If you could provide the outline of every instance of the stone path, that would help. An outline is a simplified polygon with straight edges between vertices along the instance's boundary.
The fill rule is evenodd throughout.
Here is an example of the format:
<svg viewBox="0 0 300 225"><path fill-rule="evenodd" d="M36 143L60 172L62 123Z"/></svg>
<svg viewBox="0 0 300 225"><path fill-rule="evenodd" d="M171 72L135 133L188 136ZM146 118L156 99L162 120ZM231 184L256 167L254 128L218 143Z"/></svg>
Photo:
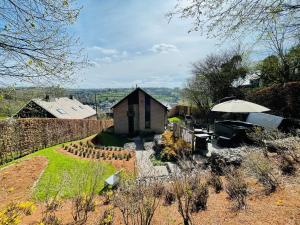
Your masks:
<svg viewBox="0 0 300 225"><path fill-rule="evenodd" d="M136 147L136 156L138 171L139 171L138 176L141 177L150 177L161 176L165 176L169 175L169 173L166 167L167 166L153 166L152 162L150 161L150 157L154 152L152 148L153 145L149 142L143 143L142 139L141 138L138 138L134 139Z"/></svg>

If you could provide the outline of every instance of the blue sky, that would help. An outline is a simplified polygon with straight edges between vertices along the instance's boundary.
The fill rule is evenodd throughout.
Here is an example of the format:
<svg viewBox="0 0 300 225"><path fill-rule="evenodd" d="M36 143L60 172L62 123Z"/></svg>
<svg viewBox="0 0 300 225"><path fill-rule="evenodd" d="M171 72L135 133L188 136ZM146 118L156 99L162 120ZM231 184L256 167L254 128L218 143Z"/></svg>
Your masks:
<svg viewBox="0 0 300 225"><path fill-rule="evenodd" d="M201 59L211 53L219 50L218 41L204 38L198 33L188 33L191 23L179 19L173 20L169 24L165 14L175 6L176 0L106 0L83 0L79 2L83 7L78 20L72 28L72 32L79 37L83 47L85 48L93 67L81 71L73 87L88 88L123 87L134 87L136 84L142 87L181 87L186 79L190 75L191 67L191 63Z"/></svg>

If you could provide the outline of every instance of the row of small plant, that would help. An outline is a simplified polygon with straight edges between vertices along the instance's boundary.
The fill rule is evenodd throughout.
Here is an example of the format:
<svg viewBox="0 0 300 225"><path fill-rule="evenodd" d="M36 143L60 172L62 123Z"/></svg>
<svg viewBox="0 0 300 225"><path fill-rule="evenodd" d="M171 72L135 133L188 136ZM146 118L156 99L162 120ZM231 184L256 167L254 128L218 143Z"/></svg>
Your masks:
<svg viewBox="0 0 300 225"><path fill-rule="evenodd" d="M120 153L100 151L99 149L91 148L74 148L74 146L70 146L64 146L64 150L68 151L68 152L78 156L80 157L87 158L99 159L108 160L125 160L129 161L132 157L132 154L130 153L124 153L120 152Z"/></svg>
<svg viewBox="0 0 300 225"><path fill-rule="evenodd" d="M110 151L121 151L125 149L123 147L111 146L97 146L97 147L90 141L84 142L80 141L79 143L71 143L70 146L76 149L96 149Z"/></svg>

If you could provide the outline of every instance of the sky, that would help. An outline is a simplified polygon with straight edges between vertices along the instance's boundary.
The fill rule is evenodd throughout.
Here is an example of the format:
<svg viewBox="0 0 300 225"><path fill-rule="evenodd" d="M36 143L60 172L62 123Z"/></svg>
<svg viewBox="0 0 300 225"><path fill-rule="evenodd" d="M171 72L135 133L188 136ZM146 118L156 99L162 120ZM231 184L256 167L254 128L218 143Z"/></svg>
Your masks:
<svg viewBox="0 0 300 225"><path fill-rule="evenodd" d="M187 78L191 76L192 63L203 58L209 54L221 50L217 40L207 39L196 32L188 33L188 31L191 27L191 22L179 19L173 19L170 24L166 15L176 4L177 0L80 0L80 3L83 7L77 22L73 26L71 30L74 34L80 38L81 44L93 66L83 70L76 76L76 82L71 86L77 88L110 88L133 87L137 85L141 87L182 87Z"/></svg>

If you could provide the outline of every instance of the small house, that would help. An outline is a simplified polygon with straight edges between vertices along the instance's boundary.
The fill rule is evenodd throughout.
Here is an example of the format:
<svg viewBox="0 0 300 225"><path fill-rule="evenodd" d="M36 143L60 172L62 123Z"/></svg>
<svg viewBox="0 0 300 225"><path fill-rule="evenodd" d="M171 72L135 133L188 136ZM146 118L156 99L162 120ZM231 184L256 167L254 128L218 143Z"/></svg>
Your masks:
<svg viewBox="0 0 300 225"><path fill-rule="evenodd" d="M133 135L140 132L144 132L163 133L167 122L167 107L140 88L137 88L117 103L112 107L113 110L114 128L115 133L120 134L126 134Z"/></svg>
<svg viewBox="0 0 300 225"><path fill-rule="evenodd" d="M92 107L83 104L70 95L70 97L52 98L48 96L43 99L33 99L30 101L16 113L15 117L20 118L48 118L69 119L97 119L96 109L95 111Z"/></svg>

